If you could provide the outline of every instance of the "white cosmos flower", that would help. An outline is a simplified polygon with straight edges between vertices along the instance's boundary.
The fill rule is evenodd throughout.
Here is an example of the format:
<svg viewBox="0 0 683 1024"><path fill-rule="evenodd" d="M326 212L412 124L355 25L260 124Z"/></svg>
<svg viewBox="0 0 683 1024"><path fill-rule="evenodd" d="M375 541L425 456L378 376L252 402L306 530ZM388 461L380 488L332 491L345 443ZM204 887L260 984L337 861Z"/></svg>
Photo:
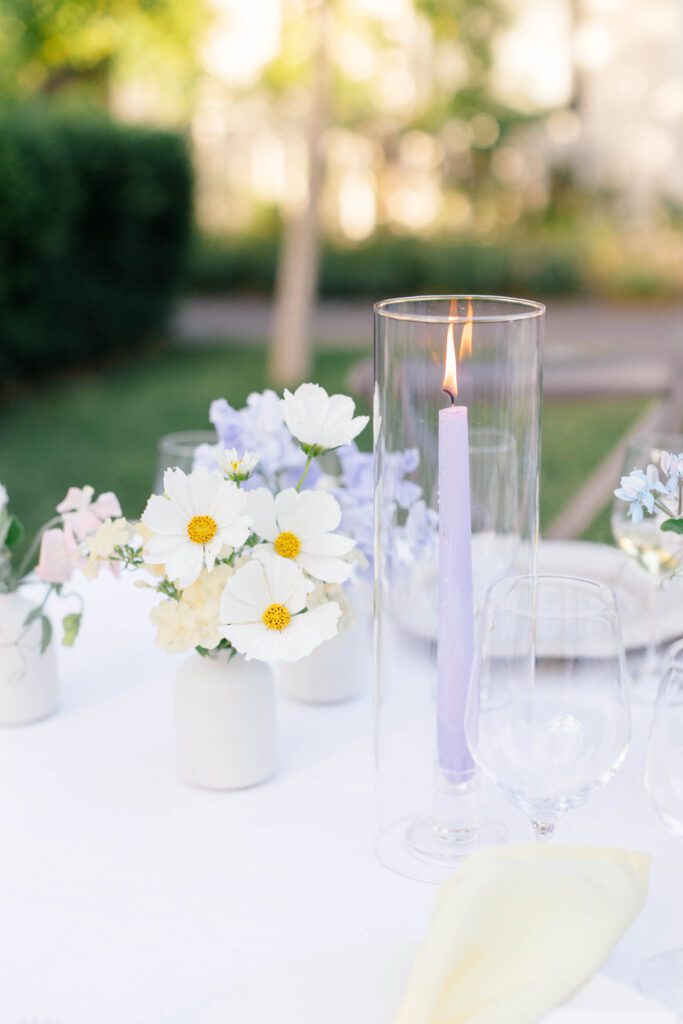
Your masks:
<svg viewBox="0 0 683 1024"><path fill-rule="evenodd" d="M298 567L289 560L271 557L262 561L254 559L235 572L226 585L220 604L221 633L247 660L254 659L265 661L296 661L306 656L324 641L336 635L340 609L338 604L330 601L310 611L306 610L306 596L313 585Z"/></svg>
<svg viewBox="0 0 683 1024"><path fill-rule="evenodd" d="M246 495L233 482L224 480L220 473L201 468L188 475L179 469L168 469L164 476L164 496L152 495L142 516L142 523L152 531L152 537L144 543L145 561L153 565L163 565L169 578L178 581L181 588L189 587L199 576L204 566L212 570L217 556L230 553L231 549L242 545L250 534L251 520L246 508Z"/></svg>
<svg viewBox="0 0 683 1024"><path fill-rule="evenodd" d="M8 493L4 485L0 483L0 513L4 510L7 505L9 501Z"/></svg>
<svg viewBox="0 0 683 1024"><path fill-rule="evenodd" d="M354 566L342 558L353 549L355 543L352 539L333 533L341 521L341 509L335 498L327 492L307 491L299 493L290 487L274 496L265 487L248 492L248 509L252 516L254 532L266 542L254 548L256 558L270 557L273 553L282 559L295 562L310 575L322 581L340 583L349 579Z"/></svg>
<svg viewBox="0 0 683 1024"><path fill-rule="evenodd" d="M235 448L225 449L217 445L213 450L214 459L221 470L228 478L236 482L249 480L260 460L260 456L254 452L246 451L240 456Z"/></svg>
<svg viewBox="0 0 683 1024"><path fill-rule="evenodd" d="M354 416L355 402L349 397L341 394L329 396L325 389L316 384L308 383L301 385L293 394L286 389L282 400L284 420L291 433L301 442L305 451L313 449L315 453L336 448L348 444L361 432L368 422L368 416Z"/></svg>

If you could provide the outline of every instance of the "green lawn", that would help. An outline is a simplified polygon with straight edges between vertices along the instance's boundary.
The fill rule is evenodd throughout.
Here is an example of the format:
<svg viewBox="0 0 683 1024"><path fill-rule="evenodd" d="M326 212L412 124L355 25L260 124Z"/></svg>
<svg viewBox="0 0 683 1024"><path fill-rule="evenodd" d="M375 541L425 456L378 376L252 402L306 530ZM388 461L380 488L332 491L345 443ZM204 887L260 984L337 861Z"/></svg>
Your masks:
<svg viewBox="0 0 683 1024"><path fill-rule="evenodd" d="M97 490L112 489L118 493L127 516L139 516L154 480L156 440L170 431L206 428L209 400L222 396L239 405L250 391L264 388L266 356L261 348L236 346L227 348L173 348L142 355L135 365L89 374L24 393L0 409L0 480L8 487L14 510L32 530L49 517L69 484L92 484ZM638 400L572 401L545 403L544 420L541 501L541 521L546 524L567 502L586 475L609 450L645 406ZM345 351L328 351L318 355L312 377L332 392L346 389L346 374L359 355Z"/></svg>

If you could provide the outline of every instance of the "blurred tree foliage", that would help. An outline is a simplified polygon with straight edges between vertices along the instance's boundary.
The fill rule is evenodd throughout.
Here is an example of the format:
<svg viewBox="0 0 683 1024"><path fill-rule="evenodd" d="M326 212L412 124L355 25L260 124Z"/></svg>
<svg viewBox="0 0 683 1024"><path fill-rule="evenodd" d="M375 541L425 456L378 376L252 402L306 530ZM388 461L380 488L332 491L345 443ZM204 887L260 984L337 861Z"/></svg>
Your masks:
<svg viewBox="0 0 683 1024"><path fill-rule="evenodd" d="M106 101L108 85L113 76L142 68L153 74L157 72L178 91L187 90L192 78L199 35L206 22L207 8L203 0L3 0L0 4L0 98L13 99L36 95L70 94L91 101Z"/></svg>

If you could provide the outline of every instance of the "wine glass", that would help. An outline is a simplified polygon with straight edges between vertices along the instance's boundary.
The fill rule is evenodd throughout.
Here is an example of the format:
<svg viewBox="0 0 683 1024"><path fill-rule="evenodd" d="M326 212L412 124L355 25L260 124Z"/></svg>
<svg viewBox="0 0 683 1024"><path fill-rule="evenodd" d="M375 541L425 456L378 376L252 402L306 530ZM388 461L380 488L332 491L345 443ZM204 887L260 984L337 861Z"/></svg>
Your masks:
<svg viewBox="0 0 683 1024"><path fill-rule="evenodd" d="M215 445L217 441L216 432L212 430L196 430L172 433L164 436L158 441L158 453L155 483L155 493L162 493L164 472L168 468L180 468L186 473L190 473L193 468L195 452L202 444Z"/></svg>
<svg viewBox="0 0 683 1024"><path fill-rule="evenodd" d="M628 514L629 504L615 497L611 521L612 531L616 544L649 574L648 605L648 641L641 667L635 681L634 697L651 702L656 698L661 665L657 647L657 621L658 597L663 580L677 569L682 551L680 537L674 533L661 532L660 525L665 517L662 512L652 516L646 515L640 523L634 523ZM650 462L658 466L663 451L678 452L683 451L683 434L649 434L636 437L627 445L621 474L626 477L635 469L645 470Z"/></svg>
<svg viewBox="0 0 683 1024"><path fill-rule="evenodd" d="M670 649L665 665L654 714L645 768L645 789L659 816L675 838L683 842L683 640ZM639 981L642 990L670 1006L683 1016L683 948L658 954L646 963L641 973Z"/></svg>
<svg viewBox="0 0 683 1024"><path fill-rule="evenodd" d="M506 578L490 588L483 608L466 715L466 736L473 758L492 783L530 818L536 839L551 836L560 814L583 803L592 791L607 783L624 759L630 736L630 716L626 669L615 597L610 588L591 580L550 574Z"/></svg>

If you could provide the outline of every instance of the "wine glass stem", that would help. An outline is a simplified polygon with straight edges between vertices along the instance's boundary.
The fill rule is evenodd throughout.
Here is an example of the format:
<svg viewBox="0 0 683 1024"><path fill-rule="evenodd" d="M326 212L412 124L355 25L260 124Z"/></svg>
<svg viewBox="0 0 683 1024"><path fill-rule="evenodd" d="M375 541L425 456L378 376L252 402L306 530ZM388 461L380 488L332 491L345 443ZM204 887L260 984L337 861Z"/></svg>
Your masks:
<svg viewBox="0 0 683 1024"><path fill-rule="evenodd" d="M532 820L531 824L532 824L534 839L537 844L547 844L553 836L555 829L555 823Z"/></svg>

